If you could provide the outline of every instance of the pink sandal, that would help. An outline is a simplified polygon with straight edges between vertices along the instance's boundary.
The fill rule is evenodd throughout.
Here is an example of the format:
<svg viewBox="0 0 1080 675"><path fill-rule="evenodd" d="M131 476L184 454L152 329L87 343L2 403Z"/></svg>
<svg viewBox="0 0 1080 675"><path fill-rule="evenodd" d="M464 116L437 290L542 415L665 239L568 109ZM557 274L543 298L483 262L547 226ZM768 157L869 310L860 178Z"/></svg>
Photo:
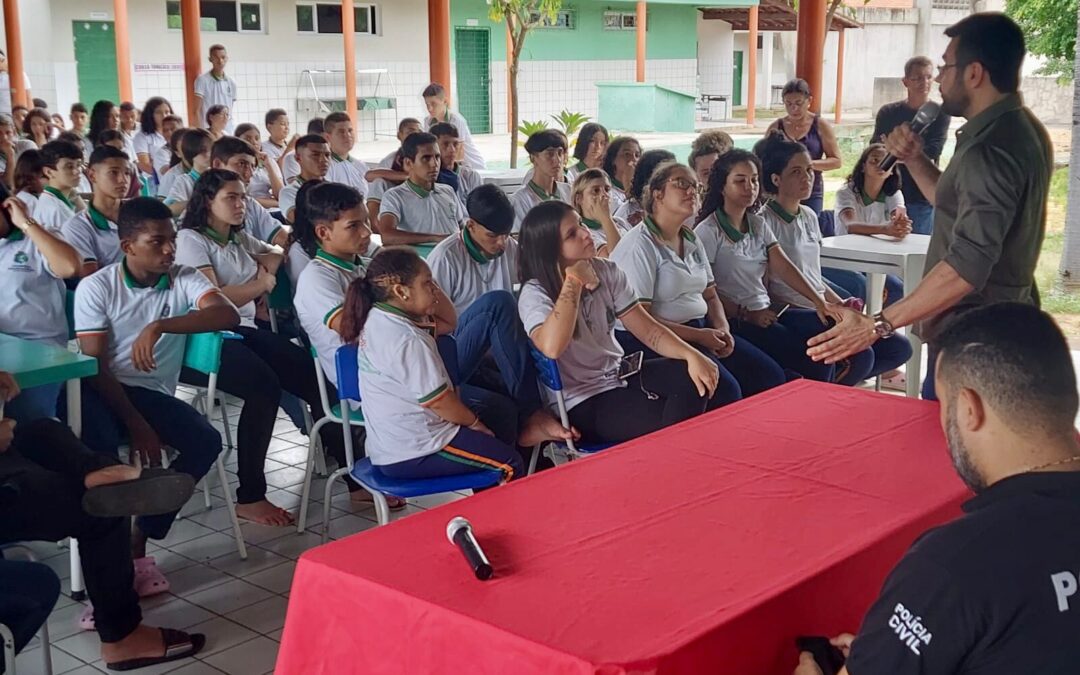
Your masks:
<svg viewBox="0 0 1080 675"><path fill-rule="evenodd" d="M146 556L134 560L134 588L140 598L147 597L170 591L170 583L156 566L153 556Z"/></svg>

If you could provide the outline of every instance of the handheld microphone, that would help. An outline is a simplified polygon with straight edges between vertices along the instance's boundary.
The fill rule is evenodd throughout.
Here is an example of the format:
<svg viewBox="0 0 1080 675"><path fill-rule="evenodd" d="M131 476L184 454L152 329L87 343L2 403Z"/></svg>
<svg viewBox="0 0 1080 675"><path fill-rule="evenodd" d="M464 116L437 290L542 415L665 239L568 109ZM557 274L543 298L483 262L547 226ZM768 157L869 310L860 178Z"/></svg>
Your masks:
<svg viewBox="0 0 1080 675"><path fill-rule="evenodd" d="M493 576L493 568L473 535L471 523L463 517L457 516L448 523L446 532L448 540L458 548L462 553L477 579L486 580Z"/></svg>
<svg viewBox="0 0 1080 675"><path fill-rule="evenodd" d="M918 110L910 125L911 130L920 136L924 134L928 128L936 119L942 107L934 101L927 101ZM882 170L886 172L892 169L898 160L891 154L887 154L878 167Z"/></svg>

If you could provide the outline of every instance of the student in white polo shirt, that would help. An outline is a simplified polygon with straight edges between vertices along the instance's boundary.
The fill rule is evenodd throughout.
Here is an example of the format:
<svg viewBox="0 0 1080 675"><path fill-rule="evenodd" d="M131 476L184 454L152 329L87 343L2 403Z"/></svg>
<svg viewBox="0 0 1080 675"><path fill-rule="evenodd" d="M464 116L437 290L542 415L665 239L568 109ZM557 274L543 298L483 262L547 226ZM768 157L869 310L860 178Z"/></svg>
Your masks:
<svg viewBox="0 0 1080 675"><path fill-rule="evenodd" d="M657 321L642 306L624 274L613 262L595 256L595 244L571 206L553 200L536 206L526 217L520 236L522 286L518 308L527 334L540 352L558 362L570 419L586 443L622 442L701 414L716 390L718 373L716 365ZM617 319L623 326L665 358L624 361L625 353L613 335Z"/></svg>
<svg viewBox="0 0 1080 675"><path fill-rule="evenodd" d="M355 132L353 123L346 112L335 112L328 114L324 120L324 134L331 152L331 160L329 169L326 175L327 180L351 186L363 195L367 194L368 190L367 174L369 170L366 163L350 155L355 143Z"/></svg>
<svg viewBox="0 0 1080 675"><path fill-rule="evenodd" d="M46 183L34 209L34 218L45 228L55 233L60 232L62 225L77 213L85 210L85 204L76 191L83 175L82 170L84 163L81 147L63 140L47 142L41 149Z"/></svg>
<svg viewBox="0 0 1080 675"><path fill-rule="evenodd" d="M366 177L369 183L369 191L365 198L369 215L369 222L373 224L377 223L382 196L387 190L403 183L409 177L403 167L403 159L400 147L380 161L377 167L370 169ZM423 131L420 121L413 118L403 118L398 125L397 139L402 143L409 135Z"/></svg>
<svg viewBox="0 0 1080 675"><path fill-rule="evenodd" d="M588 230L594 242L599 257L608 258L617 246L622 236L631 229L630 225L624 220L613 215L610 209L610 201L611 185L607 175L602 169L589 168L577 174L572 186L572 204L581 218L582 223Z"/></svg>
<svg viewBox="0 0 1080 675"><path fill-rule="evenodd" d="M68 336L68 324L65 311L66 290L62 279L74 276L78 271L79 256L73 247L35 222L21 200L10 197L5 187L0 189L3 212L0 216L0 273L4 274L0 287L0 305L6 309L0 315L0 333L28 340L44 342L57 346L65 346ZM22 424L39 418L56 416L57 400L62 385L58 383L24 390L5 407L3 415Z"/></svg>
<svg viewBox="0 0 1080 675"><path fill-rule="evenodd" d="M445 88L440 83L432 83L425 88L422 95L428 114L424 121L424 126L429 132L436 123L445 122L453 124L458 131L464 148L464 162L474 170L482 170L486 168L485 162L474 141L467 122L464 117L449 108Z"/></svg>
<svg viewBox="0 0 1080 675"><path fill-rule="evenodd" d="M483 184L483 178L479 173L457 159L461 145L458 130L450 123L440 123L432 126L430 133L437 138L441 155L441 167L437 182L448 185L454 189L463 205L467 204L468 194Z"/></svg>
<svg viewBox="0 0 1080 675"><path fill-rule="evenodd" d="M577 177L589 169L603 169L603 162L610 139L608 131L604 126L594 122L590 122L582 126L575 141L572 157L575 161L566 171L566 181L572 185Z"/></svg>
<svg viewBox="0 0 1080 675"><path fill-rule="evenodd" d="M567 149L567 141L565 136L560 130L546 129L531 135L524 145L533 166L532 177L514 193L511 199L516 215L514 233L519 232L524 218L531 208L542 202L554 200L571 203L571 188L564 180L563 170Z"/></svg>
<svg viewBox="0 0 1080 675"><path fill-rule="evenodd" d="M269 136L261 145L263 152L278 166L279 170L283 170L282 160L285 155L293 151L296 142L299 138L299 134L293 134L290 138L290 122L287 112L280 108L273 108L266 113L264 119L264 125Z"/></svg>
<svg viewBox="0 0 1080 675"><path fill-rule="evenodd" d="M18 159L26 152L36 148L34 143L26 139L20 139L15 125L10 118L0 115L0 173L3 177L3 183L13 190L13 172Z"/></svg>
<svg viewBox="0 0 1080 675"><path fill-rule="evenodd" d="M383 195L380 208L378 229L384 245L432 243L456 234L467 218L464 208L453 189L446 185L436 183L441 163L439 147L435 136L422 132L407 137L402 145L404 167L409 176L405 183L389 190Z"/></svg>
<svg viewBox="0 0 1080 675"><path fill-rule="evenodd" d="M225 74L225 67L228 61L228 56L225 46L218 44L213 44L209 49L209 60L212 66L210 70L199 75L194 82L194 94L199 101L199 109L198 118L192 126L198 125L203 128L208 127L207 117L210 109L216 105L221 105L233 110L238 96L238 90L235 81ZM224 130L228 134L232 134L234 125L231 118Z"/></svg>
<svg viewBox="0 0 1080 675"><path fill-rule="evenodd" d="M168 196L176 179L187 171L183 165L183 160L180 149L180 143L189 129L182 128L174 131L168 143L165 147L170 156L168 161L162 169L159 178L158 192L163 198Z"/></svg>
<svg viewBox="0 0 1080 675"><path fill-rule="evenodd" d="M710 400L710 409L782 384L787 380L783 369L771 358L748 342L734 337L715 286L712 270L701 242L685 222L692 221L697 207L698 184L692 170L671 160L658 166L642 191L644 221L625 234L611 259L626 275L630 285L648 312L682 339L717 363L720 377L716 395ZM627 331L618 329L615 335L627 353L643 350L648 359L657 356L654 351Z"/></svg>
<svg viewBox="0 0 1080 675"><path fill-rule="evenodd" d="M165 145L155 149L151 159L154 167L160 179L170 165L172 158L172 151L171 140L173 135L184 126L181 118L174 114L166 116L163 120L162 125L162 134L166 141ZM158 190L164 194L168 194L162 190Z"/></svg>
<svg viewBox="0 0 1080 675"><path fill-rule="evenodd" d="M274 208L278 206L277 197L284 185L278 164L269 158L262 149L259 132L255 124L243 123L236 127L235 137L249 144L255 160L254 170L246 184L248 188L248 197L255 199L266 208Z"/></svg>
<svg viewBox="0 0 1080 675"><path fill-rule="evenodd" d="M176 236L169 209L154 198L139 197L122 204L118 224L124 258L79 282L75 300L75 329L82 353L98 358L98 374L83 381L82 396L83 442L94 451L115 456L124 437L146 466L160 464L165 445L179 453L170 465L173 470L191 475L197 482L207 473L221 450L221 436L202 414L174 395L188 334L235 329L240 322L238 311L204 275L193 269L174 264ZM168 582L146 554L147 539L165 539L176 516L176 512L137 518L132 533L132 555L135 565L136 590L145 595L168 590Z"/></svg>
<svg viewBox="0 0 1080 675"><path fill-rule="evenodd" d="M626 199L616 210L614 215L633 227L641 223L646 215L642 203L643 194L654 171L661 163L675 161L675 156L671 152L661 149L655 149L643 152L634 168L633 177L625 193Z"/></svg>
<svg viewBox="0 0 1080 675"><path fill-rule="evenodd" d="M628 136L622 136L614 139L608 145L603 164L603 169L608 175L612 185L611 200L612 214L616 213L628 197L627 191L632 183L635 169L642 153L640 144L635 138Z"/></svg>
<svg viewBox="0 0 1080 675"><path fill-rule="evenodd" d="M156 96L147 100L140 117L138 130L132 138L132 145L136 155L136 161L149 185L153 196L158 194L159 177L153 159L160 149L168 144L163 133L165 118L173 114L171 105L164 97ZM123 116L123 106L121 112Z"/></svg>
<svg viewBox="0 0 1080 675"><path fill-rule="evenodd" d="M252 179L256 162L255 152L251 145L237 137L224 137L213 144L211 151L211 168L228 170L237 174L246 187ZM277 246L284 250L289 248L290 229L271 215L269 211L256 199L250 195L245 195L246 210L243 223L245 231L260 241Z"/></svg>
<svg viewBox="0 0 1080 675"><path fill-rule="evenodd" d="M281 159L281 163L283 180L287 183L296 176L300 174L300 164L297 153L296 146L302 136L297 138L296 142L292 143L293 149L284 153ZM322 135L324 128L322 117L316 117L309 120L306 129L306 135Z"/></svg>
<svg viewBox="0 0 1080 675"><path fill-rule="evenodd" d="M297 141L295 154L299 159L299 173L287 181L278 198L279 209L289 223L293 222L293 211L296 205L296 194L305 181L313 179L325 179L329 171L331 159L331 151L324 137L318 134L309 134L302 137Z"/></svg>
<svg viewBox="0 0 1080 675"><path fill-rule="evenodd" d="M210 168L213 140L209 132L204 129L190 129L184 133L180 143L183 172L178 175L172 184L169 194L165 197L164 202L170 209L174 216L178 217L183 213L192 194L194 186L204 172Z"/></svg>
<svg viewBox="0 0 1080 675"><path fill-rule="evenodd" d="M720 129L711 129L700 133L691 144L691 151L688 157L688 164L695 173L701 186L707 185L710 170L712 166L719 157L734 148L734 143L730 135Z"/></svg>
<svg viewBox="0 0 1080 675"><path fill-rule="evenodd" d="M26 205L28 214L33 215L37 203L44 189L46 182L44 170L44 160L39 150L28 150L20 155L14 166L14 192L16 197Z"/></svg>
<svg viewBox="0 0 1080 675"><path fill-rule="evenodd" d="M87 210L73 216L62 226L62 237L76 248L81 258L80 277L86 277L103 267L118 262L123 254L120 248L120 241L116 224L121 203L130 186L132 165L125 152L110 146L100 146L91 156L88 174L92 187L92 198Z"/></svg>

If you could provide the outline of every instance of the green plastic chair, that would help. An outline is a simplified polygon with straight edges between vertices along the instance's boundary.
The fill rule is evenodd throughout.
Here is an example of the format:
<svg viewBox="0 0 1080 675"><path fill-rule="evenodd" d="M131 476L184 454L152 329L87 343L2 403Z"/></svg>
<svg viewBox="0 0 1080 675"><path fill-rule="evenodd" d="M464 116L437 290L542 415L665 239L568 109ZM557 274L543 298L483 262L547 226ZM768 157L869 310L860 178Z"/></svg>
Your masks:
<svg viewBox="0 0 1080 675"><path fill-rule="evenodd" d="M275 311L279 309L286 310L291 310L293 307L293 290L290 281L284 262L279 268L276 274L277 283L273 291L267 296L271 328L274 333L278 333L278 326Z"/></svg>

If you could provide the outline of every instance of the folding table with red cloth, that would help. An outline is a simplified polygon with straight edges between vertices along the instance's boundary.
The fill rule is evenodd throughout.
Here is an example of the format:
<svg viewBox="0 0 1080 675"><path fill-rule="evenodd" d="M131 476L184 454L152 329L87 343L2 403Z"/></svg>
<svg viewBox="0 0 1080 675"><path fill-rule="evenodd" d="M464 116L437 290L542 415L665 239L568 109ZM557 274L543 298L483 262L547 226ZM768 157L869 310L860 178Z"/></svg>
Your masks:
<svg viewBox="0 0 1080 675"><path fill-rule="evenodd" d="M953 472L935 404L805 381L791 384L559 468L311 550L301 558L295 574L276 672L280 675L363 674L684 674L789 675L797 661L795 636L855 631L891 568L920 532L954 518L968 492ZM444 533L449 519L465 515L496 570L492 581L479 582Z"/></svg>

